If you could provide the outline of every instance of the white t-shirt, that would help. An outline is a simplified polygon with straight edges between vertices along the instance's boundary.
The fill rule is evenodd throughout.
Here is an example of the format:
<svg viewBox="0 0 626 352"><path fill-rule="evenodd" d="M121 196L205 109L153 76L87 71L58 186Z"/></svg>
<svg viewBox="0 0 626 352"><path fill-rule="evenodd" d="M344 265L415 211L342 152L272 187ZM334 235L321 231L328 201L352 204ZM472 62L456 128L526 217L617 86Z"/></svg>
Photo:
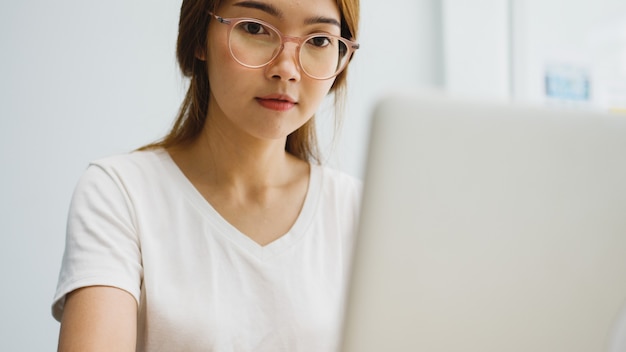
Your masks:
<svg viewBox="0 0 626 352"><path fill-rule="evenodd" d="M111 157L92 163L77 185L69 212L66 248L52 310L56 320L61 318L66 294L78 288L95 285L113 286L129 291L139 304L137 351L196 351L315 352L334 351L339 339L345 287L360 199L361 185L359 181L340 172L316 165L311 166L310 183L301 213L289 233L262 247L229 224L198 192L165 151L156 150Z"/></svg>

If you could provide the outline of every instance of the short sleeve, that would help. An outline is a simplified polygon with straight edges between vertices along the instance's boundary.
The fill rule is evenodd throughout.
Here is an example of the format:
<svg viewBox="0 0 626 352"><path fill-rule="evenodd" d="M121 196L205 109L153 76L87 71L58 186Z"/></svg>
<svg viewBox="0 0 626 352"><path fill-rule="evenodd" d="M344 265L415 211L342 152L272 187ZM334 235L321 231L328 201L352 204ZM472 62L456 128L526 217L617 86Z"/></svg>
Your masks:
<svg viewBox="0 0 626 352"><path fill-rule="evenodd" d="M91 286L109 286L119 288L131 293L139 303L142 277L142 266L140 245L135 224L130 198L124 187L123 180L114 172L92 163L87 169L77 185L73 195L68 217L65 249L58 283L52 306L52 316L60 321L64 307L66 295L75 289Z"/></svg>

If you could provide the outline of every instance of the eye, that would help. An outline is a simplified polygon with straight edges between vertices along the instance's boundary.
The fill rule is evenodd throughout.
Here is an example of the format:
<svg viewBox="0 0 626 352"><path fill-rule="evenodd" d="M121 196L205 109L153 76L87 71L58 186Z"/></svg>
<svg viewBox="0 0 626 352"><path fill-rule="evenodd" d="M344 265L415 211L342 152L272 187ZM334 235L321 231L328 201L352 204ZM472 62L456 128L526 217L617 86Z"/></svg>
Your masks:
<svg viewBox="0 0 626 352"><path fill-rule="evenodd" d="M237 27L240 28L247 33L255 35L262 34L267 34L268 30L260 23L252 21L245 21L238 24Z"/></svg>
<svg viewBox="0 0 626 352"><path fill-rule="evenodd" d="M310 38L307 42L308 44L321 48L329 46L333 41L333 37L321 36L317 36Z"/></svg>

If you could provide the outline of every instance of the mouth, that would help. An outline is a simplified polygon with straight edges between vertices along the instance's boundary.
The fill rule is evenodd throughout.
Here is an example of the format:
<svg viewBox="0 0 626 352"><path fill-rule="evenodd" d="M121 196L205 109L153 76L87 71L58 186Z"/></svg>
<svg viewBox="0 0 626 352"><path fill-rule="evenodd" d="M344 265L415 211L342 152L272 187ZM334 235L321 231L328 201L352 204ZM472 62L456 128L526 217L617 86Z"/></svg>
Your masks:
<svg viewBox="0 0 626 352"><path fill-rule="evenodd" d="M286 111L292 109L297 103L294 99L287 95L273 94L275 95L271 95L260 97L255 98L258 103L265 108L276 111Z"/></svg>

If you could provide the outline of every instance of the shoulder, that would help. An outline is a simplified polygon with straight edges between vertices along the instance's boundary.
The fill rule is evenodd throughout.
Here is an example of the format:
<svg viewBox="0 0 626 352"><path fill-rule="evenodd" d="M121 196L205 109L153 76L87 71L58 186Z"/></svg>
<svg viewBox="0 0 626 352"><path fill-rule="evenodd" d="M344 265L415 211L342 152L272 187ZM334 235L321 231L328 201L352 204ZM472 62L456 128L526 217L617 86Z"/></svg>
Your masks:
<svg viewBox="0 0 626 352"><path fill-rule="evenodd" d="M319 189L316 189L315 183L311 184L311 190L317 200L316 211L317 211L316 222L320 232L325 234L333 241L338 238L341 238L340 242L346 244L345 249L348 250L352 247L351 243L357 227L360 214L362 191L362 182L358 179L344 172L325 166L312 166L313 174L312 180L315 180L315 174L317 174ZM346 253L346 258L350 256Z"/></svg>
<svg viewBox="0 0 626 352"><path fill-rule="evenodd" d="M361 200L363 184L361 180L344 172L327 166L313 165L314 171L320 175L322 194L327 201L335 202L335 204L342 204L351 208L358 208Z"/></svg>
<svg viewBox="0 0 626 352"><path fill-rule="evenodd" d="M166 158L167 156L165 151L161 149L155 149L157 150L140 151L136 151L124 154L115 155L95 160L89 163L89 167L95 167L110 172L138 172L142 170L147 171L151 171L161 166Z"/></svg>
<svg viewBox="0 0 626 352"><path fill-rule="evenodd" d="M329 187L338 191L344 190L350 192L360 192L362 188L362 181L359 179L342 171L326 166L314 165L313 167L317 169L321 176L325 187Z"/></svg>
<svg viewBox="0 0 626 352"><path fill-rule="evenodd" d="M168 162L168 157L167 152L161 149L141 151L134 151L129 153L110 156L91 161L88 165L83 177L89 179L106 179L119 185L137 183L147 183L158 182L163 174L169 172L171 168Z"/></svg>
<svg viewBox="0 0 626 352"><path fill-rule="evenodd" d="M165 188L168 178L166 174L171 173L171 167L168 163L167 154L164 150L156 150L152 151L137 151L124 154L110 156L92 161L88 165L75 188L74 197L86 197L91 199L98 198L109 201L116 198L128 201L134 196L141 196L154 193L154 191Z"/></svg>

